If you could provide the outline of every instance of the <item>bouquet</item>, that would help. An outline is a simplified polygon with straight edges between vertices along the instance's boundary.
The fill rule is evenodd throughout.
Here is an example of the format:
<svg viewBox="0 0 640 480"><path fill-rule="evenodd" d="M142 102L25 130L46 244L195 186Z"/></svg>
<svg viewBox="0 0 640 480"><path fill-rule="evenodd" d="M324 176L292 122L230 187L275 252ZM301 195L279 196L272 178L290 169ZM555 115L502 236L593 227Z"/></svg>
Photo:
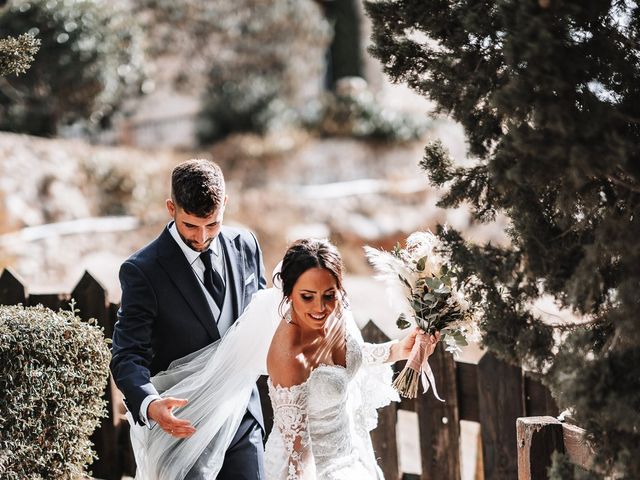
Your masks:
<svg viewBox="0 0 640 480"><path fill-rule="evenodd" d="M416 232L408 236L405 249L398 244L391 252L364 246L367 258L377 272L376 278L386 281L392 301L401 312L396 323L399 328L406 329L413 324L429 335L439 331L446 350L457 356L468 342L480 340L478 323L479 310L472 307L465 295L463 282L459 280L452 268L440 240L430 232ZM393 384L401 395L408 398L416 398L420 378L422 378L425 393L431 384L436 398L443 401L438 395L433 374L428 364L426 352L426 337L418 335L407 364Z"/></svg>

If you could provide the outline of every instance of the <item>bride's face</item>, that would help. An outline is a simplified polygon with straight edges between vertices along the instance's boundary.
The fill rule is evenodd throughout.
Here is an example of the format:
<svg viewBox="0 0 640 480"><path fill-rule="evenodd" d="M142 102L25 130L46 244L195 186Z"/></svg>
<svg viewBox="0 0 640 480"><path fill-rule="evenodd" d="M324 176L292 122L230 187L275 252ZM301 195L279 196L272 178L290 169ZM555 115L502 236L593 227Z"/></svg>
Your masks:
<svg viewBox="0 0 640 480"><path fill-rule="evenodd" d="M331 272L322 268L311 268L302 274L294 285L290 296L293 312L293 321L303 327L317 330L322 328L330 314L336 309L338 290L335 279Z"/></svg>

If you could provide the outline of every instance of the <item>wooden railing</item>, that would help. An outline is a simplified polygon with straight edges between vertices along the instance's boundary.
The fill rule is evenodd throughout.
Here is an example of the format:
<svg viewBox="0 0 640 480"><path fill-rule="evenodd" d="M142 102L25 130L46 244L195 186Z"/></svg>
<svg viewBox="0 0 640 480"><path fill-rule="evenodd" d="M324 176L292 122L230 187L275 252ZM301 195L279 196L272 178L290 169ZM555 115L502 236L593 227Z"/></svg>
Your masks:
<svg viewBox="0 0 640 480"><path fill-rule="evenodd" d="M518 368L504 363L489 352L485 353L477 364L456 361L439 346L429 361L437 380L439 392L446 402L441 404L431 393L390 405L380 410L378 428L371 433L376 456L387 480L418 478L425 480L460 480L460 420L466 420L481 423L482 467L477 477L489 480L512 480L518 477L518 451L516 439L516 418L528 416L557 415L557 408L545 387ZM111 338L118 305L108 302L108 295L103 286L87 272L71 293L29 295L26 287L11 270L5 269L0 277L0 304L42 305L54 309L69 309L68 304L72 297L82 319L96 318L106 335ZM92 437L98 456L91 469L95 478L119 480L123 474L133 475L135 468L128 437L128 424L124 419L122 397L110 379L105 392L105 398L108 403L108 415ZM399 467L396 429L399 409L417 413L422 471L422 475L410 475L400 471ZM385 342L389 339L370 321L362 330L364 339L371 342ZM266 391L266 378L261 378L258 382L268 430L271 426L272 414Z"/></svg>
<svg viewBox="0 0 640 480"><path fill-rule="evenodd" d="M596 470L594 459L595 455L594 446L590 443L584 429L567 422L563 422L551 416L517 418L518 465L518 480L548 480L547 470L550 466L553 451L566 454L570 462L586 470Z"/></svg>

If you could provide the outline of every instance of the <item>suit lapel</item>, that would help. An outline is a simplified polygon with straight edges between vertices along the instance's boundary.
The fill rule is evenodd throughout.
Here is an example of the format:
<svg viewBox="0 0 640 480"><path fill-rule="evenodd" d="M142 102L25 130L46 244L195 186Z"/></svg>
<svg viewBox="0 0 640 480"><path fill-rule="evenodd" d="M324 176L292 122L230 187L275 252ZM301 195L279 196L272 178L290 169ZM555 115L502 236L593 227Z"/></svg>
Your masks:
<svg viewBox="0 0 640 480"><path fill-rule="evenodd" d="M159 252L158 261L163 268L167 273L172 282L180 292L192 309L195 315L214 341L220 338L220 334L217 327L215 319L196 276L183 253L172 237L167 227L161 237L161 241L159 245Z"/></svg>
<svg viewBox="0 0 640 480"><path fill-rule="evenodd" d="M237 247L234 241L228 235L223 229L219 235L221 242L220 242L224 250L226 265L230 274L230 283L235 288L231 288L228 284L226 293L232 295L234 310L234 321L240 314L240 303L244 290L244 268L239 267L244 264L242 253Z"/></svg>

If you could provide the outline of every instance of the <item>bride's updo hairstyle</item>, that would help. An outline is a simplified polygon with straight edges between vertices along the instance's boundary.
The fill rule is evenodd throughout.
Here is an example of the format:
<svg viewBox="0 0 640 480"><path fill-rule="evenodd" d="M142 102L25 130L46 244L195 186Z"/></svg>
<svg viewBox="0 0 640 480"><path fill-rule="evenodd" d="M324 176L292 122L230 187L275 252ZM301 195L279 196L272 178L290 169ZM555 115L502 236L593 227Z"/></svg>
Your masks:
<svg viewBox="0 0 640 480"><path fill-rule="evenodd" d="M274 275L274 284L278 278L281 282L283 293L283 303L290 296L299 277L308 270L314 268L321 268L330 272L335 279L337 288L345 299L345 292L342 285L343 272L344 268L341 256L336 247L326 239L302 239L296 241L290 245L283 258L280 271Z"/></svg>

